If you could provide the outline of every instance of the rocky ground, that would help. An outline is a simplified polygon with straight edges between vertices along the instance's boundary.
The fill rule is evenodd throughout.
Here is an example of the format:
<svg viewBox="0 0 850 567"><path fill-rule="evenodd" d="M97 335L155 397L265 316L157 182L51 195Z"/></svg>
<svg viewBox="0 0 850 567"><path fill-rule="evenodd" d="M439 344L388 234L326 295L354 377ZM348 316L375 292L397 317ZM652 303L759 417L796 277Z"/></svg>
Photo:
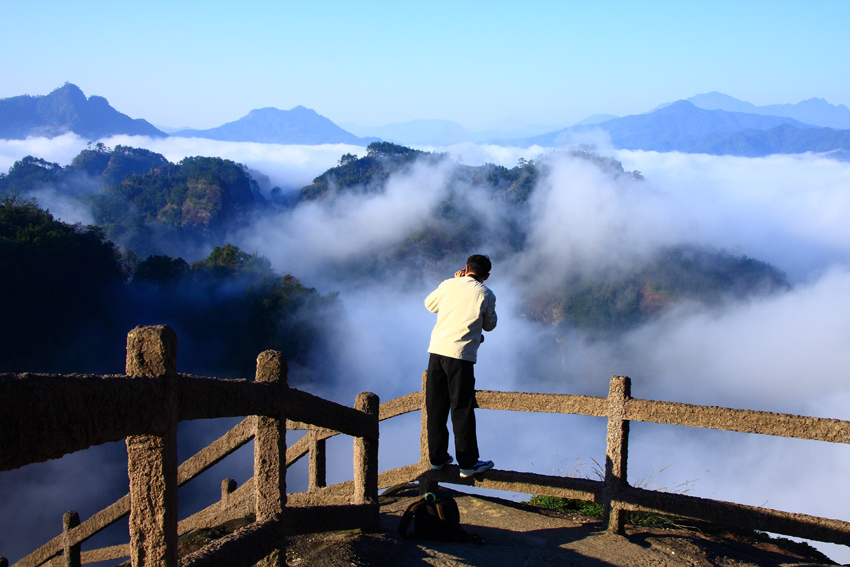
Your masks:
<svg viewBox="0 0 850 567"><path fill-rule="evenodd" d="M574 567L682 567L687 566L710 567L783 567L836 565L810 546L781 539L771 539L762 534L734 532L711 526L674 524L666 528L628 526L626 537L612 535L606 532L598 520L575 514L559 513L501 499L447 491L455 496L465 529L484 538L483 544L437 542L403 538L396 532L404 510L419 497L414 487L400 487L385 492L381 499L381 529L374 532L336 532L293 537L288 540L287 561L289 566L330 567L346 566L405 567L421 566ZM208 535L213 539L230 530L225 528Z"/></svg>

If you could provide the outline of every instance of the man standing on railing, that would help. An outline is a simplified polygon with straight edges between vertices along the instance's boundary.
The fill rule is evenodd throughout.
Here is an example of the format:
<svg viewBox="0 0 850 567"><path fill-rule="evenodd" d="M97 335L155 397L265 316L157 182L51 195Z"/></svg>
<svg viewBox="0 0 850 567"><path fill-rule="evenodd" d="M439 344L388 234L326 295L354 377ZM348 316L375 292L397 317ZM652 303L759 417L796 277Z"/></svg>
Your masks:
<svg viewBox="0 0 850 567"><path fill-rule="evenodd" d="M487 256L477 254L469 257L465 269L457 271L452 278L444 281L424 301L428 310L439 315L430 339L426 389L427 426L431 469L439 470L454 460L448 452L449 436L446 421L451 416L460 475L465 478L493 468L494 462L479 460L474 411L474 397L475 389L474 368L480 343L484 340L482 331L491 331L496 327L495 294L482 283L489 278L492 263Z"/></svg>

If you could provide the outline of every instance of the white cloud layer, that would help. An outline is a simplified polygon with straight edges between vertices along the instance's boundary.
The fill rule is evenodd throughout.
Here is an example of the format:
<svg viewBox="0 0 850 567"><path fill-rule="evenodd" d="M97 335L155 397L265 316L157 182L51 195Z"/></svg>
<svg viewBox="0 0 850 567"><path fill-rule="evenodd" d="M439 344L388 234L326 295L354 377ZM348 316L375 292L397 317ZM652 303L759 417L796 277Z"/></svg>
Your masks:
<svg viewBox="0 0 850 567"><path fill-rule="evenodd" d="M99 140L110 147L121 145L144 148L161 154L172 162L177 162L186 157L197 156L220 157L244 164L251 169L268 177L267 190L274 186L279 186L284 189L302 187L311 183L314 177L331 167L335 166L342 155L348 152L362 157L366 151L364 147L341 144L330 144L314 146L304 146L239 142L227 142L196 138L169 137L165 138L153 138L121 135ZM30 138L26 140L0 140L0 171L5 172L18 160L29 154L65 166L81 151L87 147L88 141L73 134L66 134L53 139L39 138ZM262 187L263 178L257 178Z"/></svg>
<svg viewBox="0 0 850 567"><path fill-rule="evenodd" d="M681 233L678 220L669 215L669 208L663 197L646 190L642 184L631 178L613 178L588 161L565 156L552 160L550 174L541 179L531 198L532 210L530 245L522 264L527 272L537 266L545 266L548 276L560 280L568 273L590 273L613 269L628 268L644 260L661 245L672 243Z"/></svg>
<svg viewBox="0 0 850 567"><path fill-rule="evenodd" d="M850 164L813 155L779 155L762 158L748 158L668 153L622 151L617 154L626 169L642 170L650 184L660 192L668 205L666 223L678 223L684 230L680 236L741 252L776 265L796 281L809 277L836 263L850 263L850 202Z"/></svg>
<svg viewBox="0 0 850 567"><path fill-rule="evenodd" d="M10 140L0 139L0 171L6 173L15 162L29 155L62 165L68 165L75 156L86 147L87 142L74 134L69 133L55 138L30 138L23 140Z"/></svg>
<svg viewBox="0 0 850 567"><path fill-rule="evenodd" d="M850 176L850 164L809 156L775 156L759 159L623 151L616 153L626 170L641 170L647 181L614 180L582 160L559 158L537 188L530 207L531 238L522 255L500 257L488 282L498 297L499 325L484 343L476 370L479 388L606 395L609 377L618 373L632 376L634 397L850 419ZM357 391L374 390L384 400L418 389L427 358L427 339L433 319L421 302L439 279L426 275L352 284L335 280L328 263L373 255L398 244L412 227L427 220L445 192L448 168L437 168L415 167L408 173L392 177L385 193L311 203L261 221L233 238L242 249L266 255L280 273L291 273L323 291L339 290L344 309L332 332L342 364L334 392L319 392L349 404ZM716 309L685 304L613 341L592 341L580 335L565 336L522 317L518 309L531 281L580 271L626 268L660 245L684 242L711 245L769 262L788 273L793 289L751 301L731 301ZM686 484L693 494L845 519L850 499L840 474L850 463L845 447L635 424L630 459L630 480L648 479L669 488ZM480 412L482 457L495 459L498 467L552 474L573 473L580 461L585 472L591 459L604 463L604 426L590 418L513 416L502 412ZM215 155L238 161L269 177L270 184L297 188L336 163L343 153L363 154L363 148L344 146L305 147L226 143L194 139L149 140L118 137L104 142L146 147L176 161L190 155ZM29 153L65 164L85 145L81 139L66 136L52 140L0 141L0 168ZM542 151L467 145L447 150L467 163L499 163L511 168L519 158L542 160ZM418 446L417 418L386 434L393 444ZM500 204L470 197L487 223L497 225L505 214ZM834 559L850 561L846 550L829 548ZM381 456L397 464L385 444ZM530 356L539 375L528 374Z"/></svg>
<svg viewBox="0 0 850 567"><path fill-rule="evenodd" d="M415 227L428 218L441 197L445 195L447 177L450 169L446 165L436 168L415 165L410 172L389 177L383 193L345 194L336 199L313 201L259 221L248 230L234 237L239 246L247 250L256 250L267 256L275 266L290 272L320 278L328 262L372 255L399 242Z"/></svg>

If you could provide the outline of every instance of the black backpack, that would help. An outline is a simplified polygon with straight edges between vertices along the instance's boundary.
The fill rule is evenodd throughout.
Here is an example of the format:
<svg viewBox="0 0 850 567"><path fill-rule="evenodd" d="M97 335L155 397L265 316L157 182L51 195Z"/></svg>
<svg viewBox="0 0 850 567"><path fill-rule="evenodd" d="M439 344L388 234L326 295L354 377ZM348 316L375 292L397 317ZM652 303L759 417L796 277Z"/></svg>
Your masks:
<svg viewBox="0 0 850 567"><path fill-rule="evenodd" d="M413 537L429 540L440 541L484 543L481 537L467 532L460 526L460 514L456 503L450 496L440 496L430 491L421 499L411 504L404 513L398 530L402 537L408 537L407 531L412 518L413 522Z"/></svg>

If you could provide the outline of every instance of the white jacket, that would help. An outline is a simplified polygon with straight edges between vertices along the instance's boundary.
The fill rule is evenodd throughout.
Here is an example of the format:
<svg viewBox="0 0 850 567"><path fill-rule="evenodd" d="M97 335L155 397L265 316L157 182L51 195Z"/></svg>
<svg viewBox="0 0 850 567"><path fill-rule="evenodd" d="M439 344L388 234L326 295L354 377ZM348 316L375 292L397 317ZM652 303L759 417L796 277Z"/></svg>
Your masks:
<svg viewBox="0 0 850 567"><path fill-rule="evenodd" d="M453 358L476 362L478 348L482 340L482 331L491 331L496 327L497 319L495 308L496 297L490 289L470 276L463 276L445 280L425 300L425 305L428 310L438 315L437 321L432 331L428 352Z"/></svg>

